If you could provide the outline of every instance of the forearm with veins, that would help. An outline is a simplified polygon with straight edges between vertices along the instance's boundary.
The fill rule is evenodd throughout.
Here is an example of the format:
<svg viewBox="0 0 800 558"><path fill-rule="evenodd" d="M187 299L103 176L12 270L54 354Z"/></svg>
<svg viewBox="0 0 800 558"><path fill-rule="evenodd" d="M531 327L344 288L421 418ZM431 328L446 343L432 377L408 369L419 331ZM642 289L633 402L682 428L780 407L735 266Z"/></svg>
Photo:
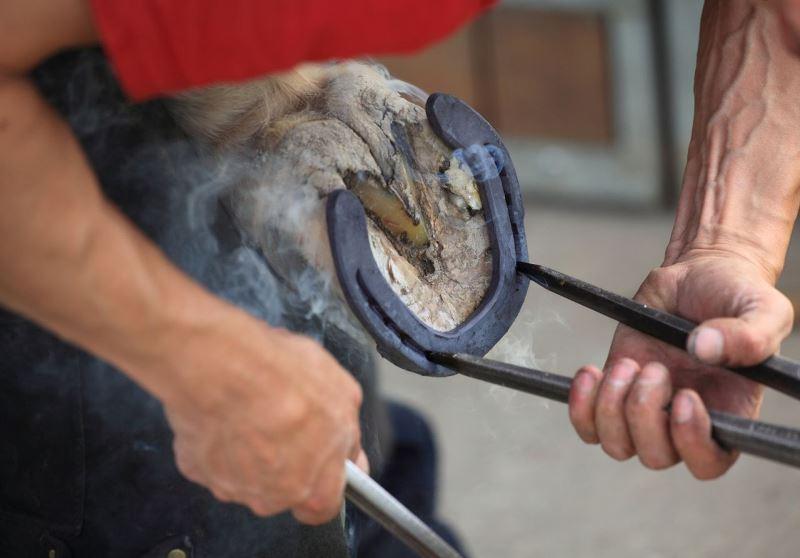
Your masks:
<svg viewBox="0 0 800 558"><path fill-rule="evenodd" d="M730 252L758 263L773 282L780 274L800 199L800 61L786 48L778 15L763 3L746 0L707 0L703 13L695 82L695 113L693 130L676 221L666 256L667 264L683 259L689 254L708 251Z"/></svg>

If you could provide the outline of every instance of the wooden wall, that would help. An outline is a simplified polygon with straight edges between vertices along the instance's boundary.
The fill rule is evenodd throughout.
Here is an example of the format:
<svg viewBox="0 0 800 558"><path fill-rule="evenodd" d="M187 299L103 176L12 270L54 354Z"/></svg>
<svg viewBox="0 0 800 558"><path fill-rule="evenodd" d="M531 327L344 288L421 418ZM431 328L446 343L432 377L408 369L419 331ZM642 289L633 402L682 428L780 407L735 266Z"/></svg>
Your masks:
<svg viewBox="0 0 800 558"><path fill-rule="evenodd" d="M613 142L612 79L608 53L608 36L603 14L584 11L547 10L521 7L502 7L489 13L466 29L419 54L405 57L389 57L380 59L396 76L421 87L429 92L442 91L457 95L478 109L505 135L511 137L529 137L605 145Z"/></svg>

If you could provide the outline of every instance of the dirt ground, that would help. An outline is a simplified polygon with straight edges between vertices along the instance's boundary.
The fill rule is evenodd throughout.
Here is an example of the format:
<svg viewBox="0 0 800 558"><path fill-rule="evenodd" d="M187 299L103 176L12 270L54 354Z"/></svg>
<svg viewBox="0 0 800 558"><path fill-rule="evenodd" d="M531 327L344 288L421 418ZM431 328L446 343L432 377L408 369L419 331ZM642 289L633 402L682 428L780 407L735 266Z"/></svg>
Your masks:
<svg viewBox="0 0 800 558"><path fill-rule="evenodd" d="M474 558L584 557L589 558L660 558L677 557L786 558L800 556L800 471L744 456L724 479L712 482L697 482L680 465L662 473L646 470L635 459L622 464L609 459L599 448L582 445L571 429L564 406L464 378L426 379L383 364L382 377L386 393L395 398L413 404L430 418L438 434L442 457L442 512L464 535ZM595 214L529 208L527 227L531 259L623 294L631 295L648 270L660 262L671 225L671 215ZM602 364L615 324L532 285L523 312L514 327L492 355L499 359L530 364L571 376L582 363ZM800 404L770 392L762 419L800 427ZM800 254L791 257L785 284L788 290L800 282ZM783 354L800 359L800 337L796 334L783 346Z"/></svg>

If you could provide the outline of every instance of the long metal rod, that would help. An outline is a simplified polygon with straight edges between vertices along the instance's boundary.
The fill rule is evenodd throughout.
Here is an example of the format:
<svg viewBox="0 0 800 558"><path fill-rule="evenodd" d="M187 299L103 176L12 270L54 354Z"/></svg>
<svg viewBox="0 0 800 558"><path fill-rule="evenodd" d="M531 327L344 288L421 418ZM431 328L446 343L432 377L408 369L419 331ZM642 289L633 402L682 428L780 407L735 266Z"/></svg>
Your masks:
<svg viewBox="0 0 800 558"><path fill-rule="evenodd" d="M346 495L347 499L397 537L423 558L464 558L427 525L348 459L346 463Z"/></svg>
<svg viewBox="0 0 800 558"><path fill-rule="evenodd" d="M681 349L685 349L689 334L694 330L696 324L674 315L652 308L544 266L525 262L517 262L517 270L548 290L613 319L630 327ZM776 355L757 365L746 367L729 368L730 371L777 390L796 399L800 399L800 363Z"/></svg>
<svg viewBox="0 0 800 558"><path fill-rule="evenodd" d="M800 467L800 431L785 427L751 420L725 413L711 411L712 435L717 442L727 449L736 450L795 467ZM428 355L431 360L466 376L565 403L568 401L572 379L567 377L529 368L522 367L464 354L446 354L434 353Z"/></svg>

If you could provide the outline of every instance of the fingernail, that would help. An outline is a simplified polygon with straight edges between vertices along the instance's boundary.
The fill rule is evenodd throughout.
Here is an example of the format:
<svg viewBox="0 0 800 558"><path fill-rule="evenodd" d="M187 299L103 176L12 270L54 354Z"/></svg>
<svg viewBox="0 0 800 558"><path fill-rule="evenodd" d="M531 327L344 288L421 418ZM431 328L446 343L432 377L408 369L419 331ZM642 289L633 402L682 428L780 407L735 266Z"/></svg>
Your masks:
<svg viewBox="0 0 800 558"><path fill-rule="evenodd" d="M577 392L583 395L587 395L591 393L594 387L595 380L591 373L583 371L579 373L575 380L575 388Z"/></svg>
<svg viewBox="0 0 800 558"><path fill-rule="evenodd" d="M680 424L686 423L691 420L693 413L693 404L692 399L688 396L679 396L673 402L673 415L676 422Z"/></svg>
<svg viewBox="0 0 800 558"><path fill-rule="evenodd" d="M668 374L668 370L662 363L651 363L644 367L637 381L640 385L648 387L664 384L664 377Z"/></svg>
<svg viewBox="0 0 800 558"><path fill-rule="evenodd" d="M708 327L698 327L691 335L687 347L690 353L702 362L709 364L718 364L722 360L724 345L724 339L722 334L719 330Z"/></svg>
<svg viewBox="0 0 800 558"><path fill-rule="evenodd" d="M623 360L613 365L611 369L609 377L607 381L613 386L617 387L621 387L629 384L633 378L636 372L634 365L629 360Z"/></svg>

